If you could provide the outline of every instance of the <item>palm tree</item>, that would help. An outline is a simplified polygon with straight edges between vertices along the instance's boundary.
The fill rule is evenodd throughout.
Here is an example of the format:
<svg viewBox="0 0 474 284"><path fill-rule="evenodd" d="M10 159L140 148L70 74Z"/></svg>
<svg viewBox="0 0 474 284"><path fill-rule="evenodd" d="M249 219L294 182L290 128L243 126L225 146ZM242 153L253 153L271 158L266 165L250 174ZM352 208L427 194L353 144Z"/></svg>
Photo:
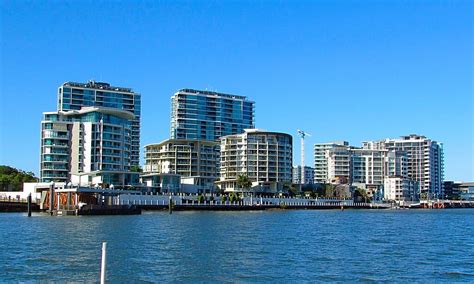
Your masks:
<svg viewBox="0 0 474 284"><path fill-rule="evenodd" d="M244 175L239 175L237 178L237 184L242 190L243 192L243 189L248 189L252 186L252 182L249 180L248 176Z"/></svg>

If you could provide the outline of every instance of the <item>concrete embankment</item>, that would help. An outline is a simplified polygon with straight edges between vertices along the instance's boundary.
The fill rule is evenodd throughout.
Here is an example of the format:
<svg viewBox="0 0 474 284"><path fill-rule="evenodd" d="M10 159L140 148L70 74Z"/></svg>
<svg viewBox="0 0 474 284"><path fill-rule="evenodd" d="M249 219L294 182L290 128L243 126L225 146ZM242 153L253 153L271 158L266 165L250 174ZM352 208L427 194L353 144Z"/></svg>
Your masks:
<svg viewBox="0 0 474 284"><path fill-rule="evenodd" d="M378 206L364 205L352 206L330 205L252 205L221 205L195 204L193 205L174 205L172 210L175 211L252 211L275 210L331 210L338 209L336 210L347 209L388 209L391 207L383 206ZM137 208L144 210L169 210L169 205L137 205Z"/></svg>
<svg viewBox="0 0 474 284"><path fill-rule="evenodd" d="M28 207L27 203L19 202L4 201L0 201L0 212L26 212L28 211ZM31 206L33 212L39 212L40 210L39 205L32 203Z"/></svg>

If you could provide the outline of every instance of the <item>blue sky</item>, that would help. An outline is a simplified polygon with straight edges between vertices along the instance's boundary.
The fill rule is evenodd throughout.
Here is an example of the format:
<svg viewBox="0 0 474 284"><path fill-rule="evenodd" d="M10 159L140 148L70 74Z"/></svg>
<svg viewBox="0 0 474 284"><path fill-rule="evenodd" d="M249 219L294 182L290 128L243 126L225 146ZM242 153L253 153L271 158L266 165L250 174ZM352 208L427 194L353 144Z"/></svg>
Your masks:
<svg viewBox="0 0 474 284"><path fill-rule="evenodd" d="M0 163L38 173L41 112L56 110L56 88L65 81L85 81L93 79L131 88L142 94L142 145L167 139L169 134L170 96L180 88L208 89L247 96L256 102L256 127L294 134L294 161L298 165L300 148L295 129L303 129L312 134L306 141L306 164L313 164L312 143L344 139L357 146L363 141L417 133L444 143L446 179L474 181L473 50L473 4L469 1L124 1L7 1L1 1L0 122Z"/></svg>

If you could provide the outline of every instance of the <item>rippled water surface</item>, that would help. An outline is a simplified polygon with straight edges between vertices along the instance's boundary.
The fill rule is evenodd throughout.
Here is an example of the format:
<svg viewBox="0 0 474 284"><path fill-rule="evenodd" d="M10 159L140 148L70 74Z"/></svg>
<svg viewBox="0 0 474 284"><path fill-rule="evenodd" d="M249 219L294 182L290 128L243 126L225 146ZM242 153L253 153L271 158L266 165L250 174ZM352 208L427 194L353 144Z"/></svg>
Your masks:
<svg viewBox="0 0 474 284"><path fill-rule="evenodd" d="M147 212L138 216L111 216L53 217L38 214L28 219L25 214L0 213L0 281L5 282L63 281L94 282L99 280L101 241L108 241L107 278L111 283L150 282L333 282L474 282L474 209L459 210L393 210L379 211L373 210L317 211L217 212L176 212L170 215L165 212Z"/></svg>

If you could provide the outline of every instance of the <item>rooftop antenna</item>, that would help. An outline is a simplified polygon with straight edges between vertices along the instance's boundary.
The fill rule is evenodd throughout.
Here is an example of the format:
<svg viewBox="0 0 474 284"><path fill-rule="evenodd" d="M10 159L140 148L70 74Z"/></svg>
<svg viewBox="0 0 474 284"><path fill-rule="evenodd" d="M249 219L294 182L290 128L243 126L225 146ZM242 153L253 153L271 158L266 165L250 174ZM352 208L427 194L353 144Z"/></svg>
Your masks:
<svg viewBox="0 0 474 284"><path fill-rule="evenodd" d="M300 184L305 184L305 162L304 160L305 156L304 147L304 140L306 136L310 136L312 135L302 130L298 129L297 132L298 134L301 138L301 177Z"/></svg>

